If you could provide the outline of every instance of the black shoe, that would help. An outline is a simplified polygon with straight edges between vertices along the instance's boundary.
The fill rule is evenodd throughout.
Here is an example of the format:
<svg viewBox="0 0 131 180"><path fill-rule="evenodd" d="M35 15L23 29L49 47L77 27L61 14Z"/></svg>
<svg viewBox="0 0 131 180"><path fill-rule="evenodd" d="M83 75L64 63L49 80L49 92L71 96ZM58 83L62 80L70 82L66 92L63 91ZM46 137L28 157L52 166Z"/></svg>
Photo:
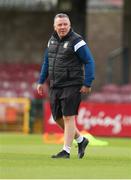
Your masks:
<svg viewBox="0 0 131 180"><path fill-rule="evenodd" d="M68 153L64 150L62 150L62 151L55 155L52 155L51 158L62 158L69 159L70 158L70 154Z"/></svg>
<svg viewBox="0 0 131 180"><path fill-rule="evenodd" d="M85 150L89 142L85 137L84 137L83 141L80 143L78 143L78 157L79 159L83 158L84 154L85 154Z"/></svg>

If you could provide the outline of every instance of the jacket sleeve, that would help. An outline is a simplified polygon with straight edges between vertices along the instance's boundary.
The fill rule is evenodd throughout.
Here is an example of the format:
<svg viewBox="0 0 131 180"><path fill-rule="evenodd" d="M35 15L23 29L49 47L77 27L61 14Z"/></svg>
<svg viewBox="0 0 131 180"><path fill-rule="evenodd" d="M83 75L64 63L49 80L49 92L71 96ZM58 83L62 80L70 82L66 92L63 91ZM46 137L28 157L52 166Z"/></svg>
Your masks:
<svg viewBox="0 0 131 180"><path fill-rule="evenodd" d="M39 84L43 84L47 78L48 76L48 49L46 49L43 57L43 64L42 65L40 74L38 82Z"/></svg>
<svg viewBox="0 0 131 180"><path fill-rule="evenodd" d="M92 83L92 82L95 78L95 64L94 59L90 51L90 50L84 40L79 41L74 47L74 50L77 55L82 63L84 64L84 72L85 70L84 74L85 78L84 76L84 81L83 85L90 87Z"/></svg>

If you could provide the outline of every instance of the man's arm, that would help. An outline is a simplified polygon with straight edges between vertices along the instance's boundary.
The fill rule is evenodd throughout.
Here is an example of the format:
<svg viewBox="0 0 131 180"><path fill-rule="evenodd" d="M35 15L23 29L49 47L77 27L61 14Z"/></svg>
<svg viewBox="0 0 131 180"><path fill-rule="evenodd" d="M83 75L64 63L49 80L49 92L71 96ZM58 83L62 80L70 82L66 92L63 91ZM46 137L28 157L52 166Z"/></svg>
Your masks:
<svg viewBox="0 0 131 180"><path fill-rule="evenodd" d="M81 48L79 48L77 52L76 52L82 62L84 63L85 75L84 85L87 86L91 86L93 79L94 81L95 75L95 65L93 57L87 45L82 46Z"/></svg>
<svg viewBox="0 0 131 180"><path fill-rule="evenodd" d="M42 67L41 68L40 76L38 82L38 84L43 84L47 78L48 76L48 49L46 49L44 54Z"/></svg>
<svg viewBox="0 0 131 180"><path fill-rule="evenodd" d="M93 79L94 81L95 75L95 66L94 59L87 45L84 40L81 40L74 45L74 50L77 55L82 63L84 64L85 75L84 80L83 86L87 87L87 92L88 92L92 89L90 89Z"/></svg>
<svg viewBox="0 0 131 180"><path fill-rule="evenodd" d="M38 94L42 96L44 93L44 88L43 84L47 78L48 76L48 50L47 48L44 54L43 61L43 63L41 69L40 76L38 82L37 88Z"/></svg>

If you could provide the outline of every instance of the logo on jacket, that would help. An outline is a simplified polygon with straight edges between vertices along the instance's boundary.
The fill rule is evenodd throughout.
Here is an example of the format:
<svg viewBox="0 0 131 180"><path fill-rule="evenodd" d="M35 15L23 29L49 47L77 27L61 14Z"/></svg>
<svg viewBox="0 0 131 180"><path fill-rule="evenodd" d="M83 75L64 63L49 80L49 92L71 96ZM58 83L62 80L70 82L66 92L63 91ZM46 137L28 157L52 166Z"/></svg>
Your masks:
<svg viewBox="0 0 131 180"><path fill-rule="evenodd" d="M52 44L54 44L54 41L49 42Z"/></svg>
<svg viewBox="0 0 131 180"><path fill-rule="evenodd" d="M50 44L54 44L54 41L53 40L49 40L47 45L49 48Z"/></svg>
<svg viewBox="0 0 131 180"><path fill-rule="evenodd" d="M67 47L69 43L68 41L64 43L63 47L66 48L67 48Z"/></svg>

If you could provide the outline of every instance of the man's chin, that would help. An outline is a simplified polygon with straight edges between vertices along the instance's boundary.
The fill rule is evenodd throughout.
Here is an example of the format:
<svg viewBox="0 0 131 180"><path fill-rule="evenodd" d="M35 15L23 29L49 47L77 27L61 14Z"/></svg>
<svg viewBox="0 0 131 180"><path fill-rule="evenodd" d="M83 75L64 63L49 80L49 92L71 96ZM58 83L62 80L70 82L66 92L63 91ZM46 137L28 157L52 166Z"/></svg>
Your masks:
<svg viewBox="0 0 131 180"><path fill-rule="evenodd" d="M66 36L66 33L61 33L60 36L62 37Z"/></svg>

